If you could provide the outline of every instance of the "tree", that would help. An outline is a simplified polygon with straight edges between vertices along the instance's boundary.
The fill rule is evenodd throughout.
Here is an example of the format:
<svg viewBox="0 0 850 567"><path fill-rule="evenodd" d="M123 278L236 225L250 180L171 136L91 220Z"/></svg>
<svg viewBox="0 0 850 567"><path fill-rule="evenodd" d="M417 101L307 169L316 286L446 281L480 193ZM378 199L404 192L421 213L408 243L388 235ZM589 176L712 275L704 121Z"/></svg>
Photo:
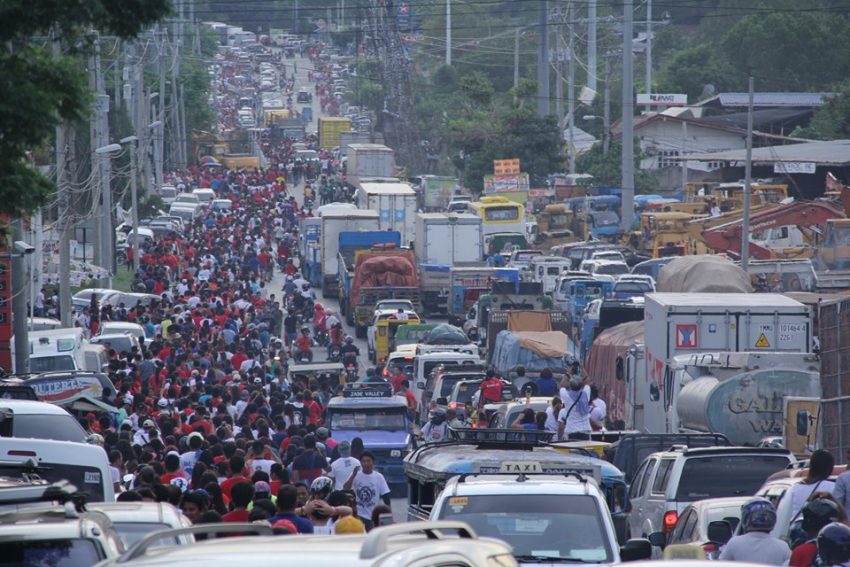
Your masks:
<svg viewBox="0 0 850 567"><path fill-rule="evenodd" d="M823 140L846 139L850 138L850 82L846 82L837 90L839 91L835 96L828 99L824 105L815 112L808 127L796 129L791 135L797 137Z"/></svg>
<svg viewBox="0 0 850 567"><path fill-rule="evenodd" d="M52 183L29 163L28 153L49 141L57 124L64 120L79 120L86 115L91 97L79 57L88 45L85 30L92 28L127 39L136 35L147 25L156 21L168 13L168 0L47 0L35 2L22 0L4 0L0 8L0 132L0 212L14 216L40 206L55 189ZM52 30L70 51L67 55L53 55L50 47L30 40L36 35L47 36Z"/></svg>
<svg viewBox="0 0 850 567"><path fill-rule="evenodd" d="M689 100L696 100L700 98L706 85L711 84L719 91L730 85L729 70L727 64L721 61L714 46L707 43L687 48L676 52L662 69L658 78L659 92L687 93Z"/></svg>
<svg viewBox="0 0 850 567"><path fill-rule="evenodd" d="M621 140L611 140L608 155L603 155L601 143L597 143L589 150L579 155L576 162L577 172L591 174L594 178L593 182L595 186L620 187L622 182L622 170L621 166L622 152ZM657 189L657 180L651 172L640 169L641 152L636 150L635 155L634 177L636 194L651 194ZM634 148L639 148L637 143Z"/></svg>

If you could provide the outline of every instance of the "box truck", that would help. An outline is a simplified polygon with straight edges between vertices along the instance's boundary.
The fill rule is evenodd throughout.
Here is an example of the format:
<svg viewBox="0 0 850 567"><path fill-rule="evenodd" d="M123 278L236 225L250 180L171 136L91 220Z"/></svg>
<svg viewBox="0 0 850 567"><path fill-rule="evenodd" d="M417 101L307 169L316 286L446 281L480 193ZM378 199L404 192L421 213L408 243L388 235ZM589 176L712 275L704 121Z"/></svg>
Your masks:
<svg viewBox="0 0 850 567"><path fill-rule="evenodd" d="M357 187L361 180L365 178L394 178L395 168L394 151L385 145L379 144L371 144L357 143L348 145L346 165L346 178L351 185Z"/></svg>
<svg viewBox="0 0 850 567"><path fill-rule="evenodd" d="M387 230L398 231L401 236L402 247L409 245L415 238L416 193L409 184L396 181L394 182L363 182L358 187L356 203L359 209L370 210L377 212L379 216L379 230Z"/></svg>
<svg viewBox="0 0 850 567"><path fill-rule="evenodd" d="M321 233L319 237L321 243L322 291L325 297L336 297L338 293L338 256L339 236L341 232L372 231L379 230L378 212L371 210L353 209L355 210L332 210L324 213L321 219Z"/></svg>

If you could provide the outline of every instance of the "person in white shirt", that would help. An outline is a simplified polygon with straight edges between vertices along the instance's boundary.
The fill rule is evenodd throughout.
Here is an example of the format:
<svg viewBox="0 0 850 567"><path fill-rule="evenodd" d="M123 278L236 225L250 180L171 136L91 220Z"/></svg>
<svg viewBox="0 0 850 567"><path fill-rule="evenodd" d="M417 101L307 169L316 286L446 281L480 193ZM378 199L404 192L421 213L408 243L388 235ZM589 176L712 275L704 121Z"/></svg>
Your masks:
<svg viewBox="0 0 850 567"><path fill-rule="evenodd" d="M331 463L331 470L328 475L334 480L334 490L343 490L346 482L353 472L356 467L362 467L359 460L351 456L351 445L349 441L341 441L337 447L337 451L340 457Z"/></svg>
<svg viewBox="0 0 850 567"><path fill-rule="evenodd" d="M437 410L428 422L420 429L420 436L426 443L441 442L446 441L448 426L444 410Z"/></svg>
<svg viewBox="0 0 850 567"><path fill-rule="evenodd" d="M372 512L379 502L383 501L386 505L390 506L390 489L384 477L381 473L374 470L374 455L368 451L364 451L360 456L361 466L356 466L351 475L344 485L344 490L353 490L356 498L358 516L370 530L372 526L371 518Z"/></svg>
<svg viewBox="0 0 850 567"><path fill-rule="evenodd" d="M590 416L590 388L579 375L571 375L565 386L563 381L560 390L560 396L564 404L563 419L559 416L559 437L572 440L589 440L591 431Z"/></svg>
<svg viewBox="0 0 850 567"><path fill-rule="evenodd" d="M790 490L792 521L797 518L802 508L813 492L827 492L832 493L836 484L828 478L832 473L835 464L833 455L827 451L820 449L813 452L809 460L809 466L807 475L801 482L794 484Z"/></svg>
<svg viewBox="0 0 850 567"><path fill-rule="evenodd" d="M597 385L590 385L590 420L593 430L604 430L607 416L607 404L599 396Z"/></svg>
<svg viewBox="0 0 850 567"><path fill-rule="evenodd" d="M557 435L559 430L558 419L563 409L563 403L560 397L557 396L552 399L550 404L545 411L547 418L544 427L545 431L551 432ZM556 437L554 440L558 440Z"/></svg>
<svg viewBox="0 0 850 567"><path fill-rule="evenodd" d="M144 447L145 445L149 444L152 437L151 435L155 428L155 423L149 419L144 421L141 429L135 432L133 440L134 444Z"/></svg>

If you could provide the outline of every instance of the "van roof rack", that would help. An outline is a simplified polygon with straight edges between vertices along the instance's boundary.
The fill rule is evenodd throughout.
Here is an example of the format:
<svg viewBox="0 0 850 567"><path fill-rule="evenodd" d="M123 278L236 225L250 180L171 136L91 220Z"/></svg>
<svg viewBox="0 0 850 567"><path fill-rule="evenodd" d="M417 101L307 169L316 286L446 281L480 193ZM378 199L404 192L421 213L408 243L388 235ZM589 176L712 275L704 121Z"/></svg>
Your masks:
<svg viewBox="0 0 850 567"><path fill-rule="evenodd" d="M461 443L473 443L479 448L512 448L530 450L536 447L548 445L551 441L554 433L549 431L508 429L468 428L449 428L450 438Z"/></svg>

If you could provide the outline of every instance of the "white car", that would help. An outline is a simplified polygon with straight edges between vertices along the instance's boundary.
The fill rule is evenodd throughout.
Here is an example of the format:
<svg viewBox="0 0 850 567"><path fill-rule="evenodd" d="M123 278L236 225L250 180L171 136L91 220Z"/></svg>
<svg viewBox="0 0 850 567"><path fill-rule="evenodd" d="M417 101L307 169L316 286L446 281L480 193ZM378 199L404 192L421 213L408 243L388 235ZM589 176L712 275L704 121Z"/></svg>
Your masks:
<svg viewBox="0 0 850 567"><path fill-rule="evenodd" d="M604 496L593 478L572 474L559 475L518 473L514 474L481 474L450 478L435 502L430 516L431 520L449 520L466 522L482 535L504 541L512 547L514 556L521 565L559 564L567 562L613 564L620 563L621 557L614 524ZM650 558L652 550L648 541L626 543L634 554L633 546L641 546L641 558Z"/></svg>
<svg viewBox="0 0 850 567"><path fill-rule="evenodd" d="M630 270L627 264L622 261L618 261L594 259L589 259L582 262L579 269L590 273L595 276L601 275L613 277L615 279L622 275L629 274Z"/></svg>

